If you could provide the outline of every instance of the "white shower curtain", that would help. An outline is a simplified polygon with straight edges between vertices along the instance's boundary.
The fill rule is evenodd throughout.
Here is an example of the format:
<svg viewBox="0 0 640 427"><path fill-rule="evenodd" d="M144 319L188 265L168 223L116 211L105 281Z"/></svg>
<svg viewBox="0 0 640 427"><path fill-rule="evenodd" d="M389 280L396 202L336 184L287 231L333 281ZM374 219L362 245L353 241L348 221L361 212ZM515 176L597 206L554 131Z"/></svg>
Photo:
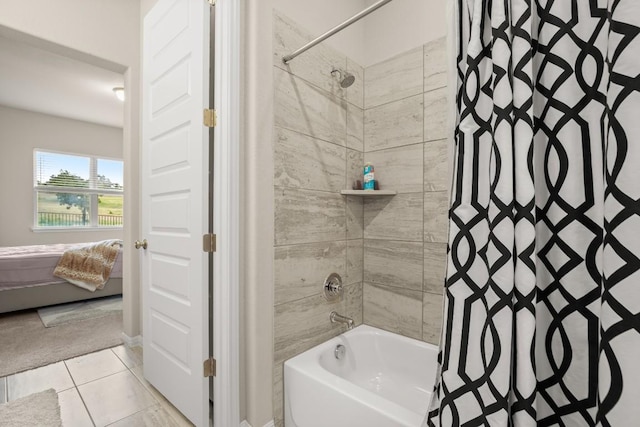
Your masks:
<svg viewBox="0 0 640 427"><path fill-rule="evenodd" d="M640 0L456 0L458 88L453 190L451 198L448 267L445 289L445 314L436 389L424 425L455 426L629 426L640 424Z"/></svg>

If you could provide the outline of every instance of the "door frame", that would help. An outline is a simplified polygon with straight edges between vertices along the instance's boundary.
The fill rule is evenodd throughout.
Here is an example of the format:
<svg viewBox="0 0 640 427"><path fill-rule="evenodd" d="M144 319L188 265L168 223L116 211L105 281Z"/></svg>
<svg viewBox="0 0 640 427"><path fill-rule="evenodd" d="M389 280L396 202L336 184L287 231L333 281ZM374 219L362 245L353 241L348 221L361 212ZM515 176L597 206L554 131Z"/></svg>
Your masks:
<svg viewBox="0 0 640 427"><path fill-rule="evenodd" d="M214 131L214 204L213 208L214 222L214 232L217 236L217 249L214 254L213 319L213 356L217 362L217 374L214 378L214 402L213 421L216 426L240 426L239 333L239 285L239 273L240 173L240 37L241 25L240 2L236 0L217 0L215 4L215 56L214 107L217 111L218 121Z"/></svg>

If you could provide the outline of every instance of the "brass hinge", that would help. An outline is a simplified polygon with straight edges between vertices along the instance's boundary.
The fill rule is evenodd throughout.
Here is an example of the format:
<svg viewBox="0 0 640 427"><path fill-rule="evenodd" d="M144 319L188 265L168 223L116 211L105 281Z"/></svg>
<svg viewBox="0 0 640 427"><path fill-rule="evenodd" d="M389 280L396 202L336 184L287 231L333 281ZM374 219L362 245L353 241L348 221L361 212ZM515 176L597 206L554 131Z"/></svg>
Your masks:
<svg viewBox="0 0 640 427"><path fill-rule="evenodd" d="M203 251L208 253L215 252L216 250L216 235L211 233L203 235Z"/></svg>
<svg viewBox="0 0 640 427"><path fill-rule="evenodd" d="M203 120L204 126L209 127L215 127L217 122L217 117L216 110L214 109L204 109Z"/></svg>
<svg viewBox="0 0 640 427"><path fill-rule="evenodd" d="M203 373L204 377L215 377L216 375L216 361L213 357L209 357L211 358L205 360L203 363Z"/></svg>

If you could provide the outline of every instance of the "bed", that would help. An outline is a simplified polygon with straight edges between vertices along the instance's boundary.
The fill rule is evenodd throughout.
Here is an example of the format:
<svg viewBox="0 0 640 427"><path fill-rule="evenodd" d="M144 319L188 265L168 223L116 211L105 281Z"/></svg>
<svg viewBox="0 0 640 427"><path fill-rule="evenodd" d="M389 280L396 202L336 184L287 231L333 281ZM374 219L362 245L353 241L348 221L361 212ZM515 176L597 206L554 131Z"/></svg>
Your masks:
<svg viewBox="0 0 640 427"><path fill-rule="evenodd" d="M122 255L120 251L113 266L109 279L102 289L92 292L72 284L53 275L53 271L65 250L78 246L78 244L56 244L52 245L43 245L0 248L0 313L2 313L76 301L105 297L122 293Z"/></svg>

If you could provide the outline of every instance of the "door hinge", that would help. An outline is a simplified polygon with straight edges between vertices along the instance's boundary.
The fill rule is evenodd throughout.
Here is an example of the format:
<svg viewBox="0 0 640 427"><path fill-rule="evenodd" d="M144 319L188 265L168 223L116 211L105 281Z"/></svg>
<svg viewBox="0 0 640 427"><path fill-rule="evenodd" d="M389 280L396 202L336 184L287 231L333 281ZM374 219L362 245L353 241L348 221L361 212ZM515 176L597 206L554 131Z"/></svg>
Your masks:
<svg viewBox="0 0 640 427"><path fill-rule="evenodd" d="M210 253L212 252L216 252L216 235L212 233L207 234L203 235L203 251L206 252Z"/></svg>
<svg viewBox="0 0 640 427"><path fill-rule="evenodd" d="M216 360L212 357L210 357L203 362L203 373L204 377L215 377L216 375Z"/></svg>
<svg viewBox="0 0 640 427"><path fill-rule="evenodd" d="M216 2L216 0L208 0L208 2L211 6L215 6Z"/></svg>
<svg viewBox="0 0 640 427"><path fill-rule="evenodd" d="M216 110L214 109L204 109L203 120L204 126L209 127L215 127L217 122L217 117Z"/></svg>

